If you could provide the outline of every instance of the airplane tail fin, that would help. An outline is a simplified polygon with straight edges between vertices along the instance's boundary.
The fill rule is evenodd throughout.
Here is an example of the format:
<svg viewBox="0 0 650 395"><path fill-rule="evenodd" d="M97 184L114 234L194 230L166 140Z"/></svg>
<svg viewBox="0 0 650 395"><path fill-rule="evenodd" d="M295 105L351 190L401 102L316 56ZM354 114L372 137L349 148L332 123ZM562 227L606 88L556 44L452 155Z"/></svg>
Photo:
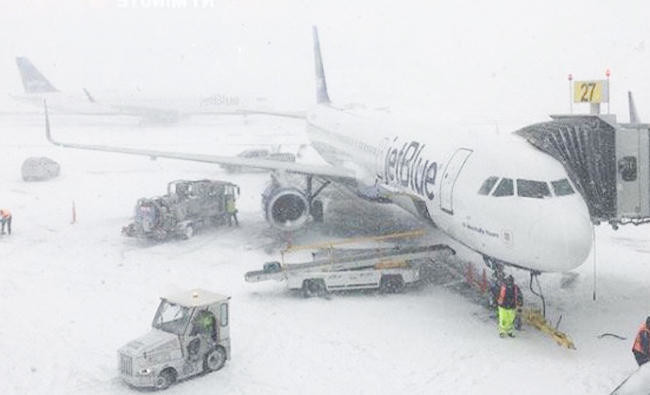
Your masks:
<svg viewBox="0 0 650 395"><path fill-rule="evenodd" d="M16 63L22 78L23 85L26 93L37 93L56 92L58 91L35 67L27 57L16 57Z"/></svg>
<svg viewBox="0 0 650 395"><path fill-rule="evenodd" d="M633 124L638 123L640 123L640 121L636 108L631 91L628 91L629 113L629 122Z"/></svg>
<svg viewBox="0 0 650 395"><path fill-rule="evenodd" d="M321 52L319 40L317 27L313 25L313 34L314 56L315 67L316 85L316 95L317 103L321 104L330 103L330 99L328 95L327 86Z"/></svg>

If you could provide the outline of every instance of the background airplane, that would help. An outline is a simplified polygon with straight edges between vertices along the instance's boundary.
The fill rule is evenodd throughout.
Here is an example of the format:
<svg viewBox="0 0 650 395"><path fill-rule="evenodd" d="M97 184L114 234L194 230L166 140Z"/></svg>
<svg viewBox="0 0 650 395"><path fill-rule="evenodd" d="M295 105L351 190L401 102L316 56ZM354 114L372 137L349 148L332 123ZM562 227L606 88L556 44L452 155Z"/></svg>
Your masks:
<svg viewBox="0 0 650 395"><path fill-rule="evenodd" d="M231 95L219 94L193 99L184 99L174 98L105 100L95 96L84 87L83 94L72 94L59 91L33 64L27 57L17 57L16 62L22 81L24 89L24 94L18 95L11 95L14 99L36 105L41 106L44 100L48 101L50 107L60 112L85 115L122 115L139 117L148 122L159 123L174 123L191 116L219 115L252 115L257 114L295 118L303 118L304 114L300 112L282 111L275 111L267 99L263 97L245 98Z"/></svg>

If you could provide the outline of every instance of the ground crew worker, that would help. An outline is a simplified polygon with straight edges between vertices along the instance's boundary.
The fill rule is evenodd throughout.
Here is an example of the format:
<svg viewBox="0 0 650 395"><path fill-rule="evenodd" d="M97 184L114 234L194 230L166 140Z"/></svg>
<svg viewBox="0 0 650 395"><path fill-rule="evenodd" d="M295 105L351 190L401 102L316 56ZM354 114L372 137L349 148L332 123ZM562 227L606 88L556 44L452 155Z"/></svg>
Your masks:
<svg viewBox="0 0 650 395"><path fill-rule="evenodd" d="M210 336L214 338L216 336L215 327L215 319L212 313L203 309L199 314L197 321L201 331L204 334Z"/></svg>
<svg viewBox="0 0 650 395"><path fill-rule="evenodd" d="M636 337L632 350L639 367L646 363L650 360L650 315L646 319L645 324L642 324Z"/></svg>
<svg viewBox="0 0 650 395"><path fill-rule="evenodd" d="M502 267L497 267L497 269L492 272L492 276L490 285L489 304L491 308L497 308L497 301L499 294L501 286L504 284L505 278Z"/></svg>
<svg viewBox="0 0 650 395"><path fill-rule="evenodd" d="M234 218L235 225L238 226L238 222L237 215L238 210L236 208L234 195L227 195L226 198L226 209L228 221L228 226L232 226L232 221Z"/></svg>
<svg viewBox="0 0 650 395"><path fill-rule="evenodd" d="M12 216L10 212L8 210L4 209L0 209L0 214L1 230L0 234L5 234L5 223L7 226L7 230L9 235L11 235L11 230Z"/></svg>
<svg viewBox="0 0 650 395"><path fill-rule="evenodd" d="M502 338L506 336L514 337L513 328L513 324L515 319L517 307L523 305L523 298L520 290L518 286L514 284L514 280L511 274L506 279L505 283L501 286L498 299L497 298L498 310L498 314L499 334Z"/></svg>

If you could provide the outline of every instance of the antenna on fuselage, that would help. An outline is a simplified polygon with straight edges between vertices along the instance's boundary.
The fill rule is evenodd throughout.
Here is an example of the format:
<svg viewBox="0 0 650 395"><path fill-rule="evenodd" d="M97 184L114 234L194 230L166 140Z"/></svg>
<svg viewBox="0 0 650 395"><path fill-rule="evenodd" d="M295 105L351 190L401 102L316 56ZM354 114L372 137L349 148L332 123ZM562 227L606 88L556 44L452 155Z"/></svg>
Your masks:
<svg viewBox="0 0 650 395"><path fill-rule="evenodd" d="M316 88L316 99L318 104L325 104L330 103L330 99L328 95L327 87L322 58L317 27L313 25L312 29L313 33L314 57L315 66Z"/></svg>
<svg viewBox="0 0 650 395"><path fill-rule="evenodd" d="M628 91L629 116L629 122L632 124L640 123L640 121L636 107L633 99L632 92Z"/></svg>

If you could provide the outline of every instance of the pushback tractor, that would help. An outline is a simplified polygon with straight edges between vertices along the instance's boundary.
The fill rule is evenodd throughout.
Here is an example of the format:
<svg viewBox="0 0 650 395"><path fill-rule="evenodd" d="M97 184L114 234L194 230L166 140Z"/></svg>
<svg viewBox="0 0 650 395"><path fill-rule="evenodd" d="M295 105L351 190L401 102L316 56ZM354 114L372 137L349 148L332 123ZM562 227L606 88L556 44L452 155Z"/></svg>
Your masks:
<svg viewBox="0 0 650 395"><path fill-rule="evenodd" d="M118 368L121 379L130 386L164 389L179 380L191 377L201 373L215 371L221 369L230 357L229 316L229 301L230 297L200 289L193 290L162 298L152 323L151 332L128 343L118 350Z"/></svg>

